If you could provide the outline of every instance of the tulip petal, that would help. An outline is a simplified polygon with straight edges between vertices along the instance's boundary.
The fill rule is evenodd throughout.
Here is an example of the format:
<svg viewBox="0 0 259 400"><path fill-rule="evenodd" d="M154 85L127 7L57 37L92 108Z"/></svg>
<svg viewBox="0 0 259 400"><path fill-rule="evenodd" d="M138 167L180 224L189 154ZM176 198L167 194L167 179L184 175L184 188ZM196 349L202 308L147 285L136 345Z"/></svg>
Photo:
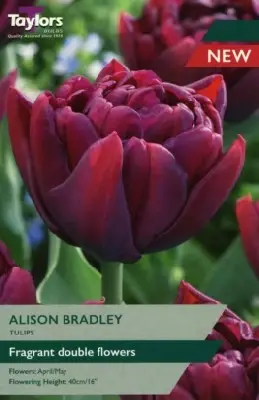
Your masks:
<svg viewBox="0 0 259 400"><path fill-rule="evenodd" d="M103 126L102 135L106 136L115 131L117 132L121 139L126 139L132 136L133 132L135 137L141 137L142 135L141 119L137 112L129 107L125 106L118 106L111 109L107 117Z"/></svg>
<svg viewBox="0 0 259 400"><path fill-rule="evenodd" d="M188 174L189 181L193 183L195 179L200 179L213 165L221 154L222 144L222 138L220 135L212 133L211 130L203 126L199 126L194 129L182 133L174 138L168 140L164 145L175 157L178 162Z"/></svg>
<svg viewBox="0 0 259 400"><path fill-rule="evenodd" d="M186 68L184 67L196 47L196 43L194 39L190 37L186 37L180 41L177 45L169 48L161 53L161 55L156 58L150 67L152 69L166 82L174 82L175 84L184 85L187 83L193 82L193 80L198 79L203 75L202 69Z"/></svg>
<svg viewBox="0 0 259 400"><path fill-rule="evenodd" d="M56 130L55 115L53 110L49 103L49 99L45 94L41 94L34 103L32 109L30 139L32 160L38 185L43 196L52 188L64 182L69 175L69 169L65 146L60 140L57 134Z"/></svg>
<svg viewBox="0 0 259 400"><path fill-rule="evenodd" d="M219 304L220 302L206 295L198 290L190 284L188 282L182 281L181 282L179 286L177 296L175 302L177 304ZM240 321L240 318L234 313L229 309L227 308L224 312L225 317L229 317L234 319Z"/></svg>
<svg viewBox="0 0 259 400"><path fill-rule="evenodd" d="M227 91L225 82L222 75L212 75L207 77L193 83L187 86L193 89L199 94L209 98L212 102L222 118L223 118L226 110L227 104Z"/></svg>
<svg viewBox="0 0 259 400"><path fill-rule="evenodd" d="M31 274L29 272L18 267L13 267L8 274L4 275L0 278L0 285L2 289L0 296L0 304L8 304L13 305L24 304L22 305L31 304L36 304L36 291L33 282ZM2 280L4 280L4 284L2 286Z"/></svg>
<svg viewBox="0 0 259 400"><path fill-rule="evenodd" d="M73 237L78 246L87 251L92 251L107 261L119 261L129 262L137 260L140 256L134 247L131 229L130 218L125 198L122 182L122 174L123 154L122 143L117 134L113 133L90 147L66 182L48 192L47 204L59 221L64 230Z"/></svg>
<svg viewBox="0 0 259 400"><path fill-rule="evenodd" d="M182 39L183 35L182 29L179 24L174 24L171 18L167 18L163 23L160 30L162 38L163 41L166 47L169 47L177 45L181 39Z"/></svg>
<svg viewBox="0 0 259 400"><path fill-rule="evenodd" d="M0 94L1 92L0 101L0 120L2 119L6 111L6 106L8 90L10 87L14 85L17 77L17 72L18 71L14 70L0 80Z"/></svg>
<svg viewBox="0 0 259 400"><path fill-rule="evenodd" d="M146 252L160 251L180 244L196 234L212 217L227 197L230 191L234 185L243 167L245 156L245 141L240 135L234 142L226 154L222 158L196 186L195 186L183 211L176 222L170 228L155 239L148 248Z"/></svg>
<svg viewBox="0 0 259 400"><path fill-rule="evenodd" d="M253 201L250 195L247 195L237 200L236 205L236 216L238 221L241 238L244 250L249 261L252 267L255 274L259 277L259 209L258 204Z"/></svg>
<svg viewBox="0 0 259 400"><path fill-rule="evenodd" d="M9 272L14 265L14 262L11 260L7 246L2 242L0 240L0 276L5 273Z"/></svg>
<svg viewBox="0 0 259 400"><path fill-rule="evenodd" d="M123 72L128 71L128 68L127 68L122 64L115 59L113 59L101 70L96 80L96 82L97 82L101 81L104 77L108 75L112 75L119 72Z"/></svg>
<svg viewBox="0 0 259 400"><path fill-rule="evenodd" d="M154 240L154 238L171 225L181 210L186 200L187 194L187 176L181 168L177 164L173 156L164 148L158 144L146 143L146 149L149 166L149 173L147 190L143 204L142 210L137 223L135 235L135 241L137 248L144 252L146 247ZM135 176L138 176L137 169Z"/></svg>
<svg viewBox="0 0 259 400"><path fill-rule="evenodd" d="M134 90L135 91L132 90L128 98L128 106L132 108L137 111L143 109L150 109L157 105L161 103L161 98L165 97L164 96L164 92L162 87L160 86L152 86L150 87L145 87Z"/></svg>
<svg viewBox="0 0 259 400"><path fill-rule="evenodd" d="M148 142L162 143L171 136L175 129L177 123L173 117L174 112L173 108L167 105L163 104L159 104L149 109L144 109L138 111L141 117L141 123L144 133L144 139Z"/></svg>
<svg viewBox="0 0 259 400"><path fill-rule="evenodd" d="M80 75L76 75L64 81L64 83L56 90L55 95L57 98L68 99L71 94L81 90L88 91L92 89L92 85L90 81L85 77Z"/></svg>
<svg viewBox="0 0 259 400"><path fill-rule="evenodd" d="M156 8L152 7L149 3L145 3L142 9L142 15L136 20L135 21L135 27L141 32L147 34L147 33L151 33L151 35L153 31L156 27L158 14Z"/></svg>
<svg viewBox="0 0 259 400"><path fill-rule="evenodd" d="M13 152L21 174L24 181L27 187L30 187L30 179L31 171L29 145L30 120L31 116L31 112L32 104L24 97L14 88L10 88L9 91L7 101L7 110L9 131L12 147Z"/></svg>
<svg viewBox="0 0 259 400"><path fill-rule="evenodd" d="M139 71L134 71L132 72L133 80L134 78L136 88L147 87L155 85L160 85L162 81L161 80L157 74L154 71L150 70L137 70Z"/></svg>
<svg viewBox="0 0 259 400"><path fill-rule="evenodd" d="M243 120L247 118L252 114L258 109L259 99L259 68L250 68L236 83L228 88L228 101L226 114L225 119L230 122L234 122Z"/></svg>
<svg viewBox="0 0 259 400"><path fill-rule="evenodd" d="M101 133L102 128L105 124L106 119L109 113L112 108L112 104L107 101L106 100L106 99L99 97L97 97L93 99L89 105L89 109L86 114L101 136L105 136Z"/></svg>
<svg viewBox="0 0 259 400"><path fill-rule="evenodd" d="M65 107L56 114L57 125L61 138L66 145L67 151L67 155L69 158L69 165L73 170L89 147L93 144L99 139L97 133L90 120L85 115L73 112L71 110L69 107Z"/></svg>
<svg viewBox="0 0 259 400"><path fill-rule="evenodd" d="M49 228L49 229L68 242L72 242L62 234L59 230L53 219L49 214L44 205L41 198L34 173L35 172L32 166L29 139L31 114L32 104L28 101L14 88L10 88L9 91L7 105L8 117L9 133L13 152L18 166L26 186L32 197L36 208L39 213L46 222Z"/></svg>
<svg viewBox="0 0 259 400"><path fill-rule="evenodd" d="M113 106L126 105L126 102L129 94L127 90L125 90L125 87L120 87L116 88L106 95L106 97L105 97L108 102L112 103Z"/></svg>
<svg viewBox="0 0 259 400"><path fill-rule="evenodd" d="M140 217L147 194L149 177L150 166L148 154L146 147L146 142L135 137L132 137L125 146L124 151L123 174L124 188L131 218L134 235L135 237L136 225Z"/></svg>
<svg viewBox="0 0 259 400"><path fill-rule="evenodd" d="M195 122L195 116L192 112L185 104L181 103L174 107L172 107L172 118L174 122L174 126L171 132L171 136L176 136L187 131L193 127Z"/></svg>
<svg viewBox="0 0 259 400"><path fill-rule="evenodd" d="M121 51L125 59L126 64L128 65L130 69L137 69L138 65L137 66L135 47L135 35L132 22L132 17L124 12L120 14L119 25L119 42Z"/></svg>
<svg viewBox="0 0 259 400"><path fill-rule="evenodd" d="M193 398L205 399L207 400L212 399L213 387L214 382L213 381L213 375L212 370L210 365L206 363L191 365L187 368L186 374L187 374L190 387L190 392L193 392L197 395ZM199 378L202 376L202 379Z"/></svg>
<svg viewBox="0 0 259 400"><path fill-rule="evenodd" d="M234 363L226 360L225 362L220 362L213 366L212 371L214 384L213 387L213 397L217 399L226 399L231 400L242 399L246 398L249 399L253 398L254 394L253 386L246 373L244 366L237 363ZM196 380L199 378L196 376Z"/></svg>
<svg viewBox="0 0 259 400"><path fill-rule="evenodd" d="M135 40L136 42L135 47L136 45L136 52L138 64L138 68L143 69L148 65L155 59L157 55L156 48L153 37L149 34L141 34L137 35Z"/></svg>

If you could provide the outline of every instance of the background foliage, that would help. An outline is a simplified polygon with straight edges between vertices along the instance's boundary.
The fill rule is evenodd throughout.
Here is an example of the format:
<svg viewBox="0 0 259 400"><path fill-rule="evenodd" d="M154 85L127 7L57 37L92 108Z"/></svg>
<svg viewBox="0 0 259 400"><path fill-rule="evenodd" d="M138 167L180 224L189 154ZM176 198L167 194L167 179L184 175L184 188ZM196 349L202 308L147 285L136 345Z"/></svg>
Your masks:
<svg viewBox="0 0 259 400"><path fill-rule="evenodd" d="M227 201L215 217L197 237L176 249L153 255L143 257L136 265L125 265L124 300L128 303L169 303L173 301L180 280L184 279L211 296L227 304L241 316L253 323L259 323L259 284L249 267L241 246L234 211L235 200L239 196L251 191L255 199L259 199L259 141L257 116L253 116L239 126L225 125L225 139L227 147L239 132L247 138L248 148L245 168L238 183ZM8 140L6 121L1 123L0 142L0 184L2 189L0 199L0 237L8 246L15 261L23 267L31 270L38 292L39 300L47 304L62 303L82 303L86 299L100 299L100 273L88 263L80 251L70 247L49 234L37 214L29 197L26 193L15 165ZM118 57L118 46L116 34L117 19L120 11L125 10L137 15L142 4L141 0L62 0L47 0L38 2L45 6L44 16L64 16L64 38L16 42L9 45L10 58L7 66L10 71L16 56L20 73L18 85L32 99L43 89L54 90L61 81L72 74L86 74L91 80L96 76L102 65L114 57ZM73 396L61 398L54 396L57 400L73 400ZM40 400L40 396L33 399Z"/></svg>

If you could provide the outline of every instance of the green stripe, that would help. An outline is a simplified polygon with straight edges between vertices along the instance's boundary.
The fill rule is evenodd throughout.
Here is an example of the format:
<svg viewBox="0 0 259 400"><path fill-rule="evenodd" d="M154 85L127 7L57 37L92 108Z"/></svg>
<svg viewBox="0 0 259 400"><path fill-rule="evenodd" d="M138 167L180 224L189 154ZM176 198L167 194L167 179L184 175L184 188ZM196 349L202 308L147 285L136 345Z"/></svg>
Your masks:
<svg viewBox="0 0 259 400"><path fill-rule="evenodd" d="M259 20L244 21L242 20L216 20L211 26L208 31L203 38L203 42L214 42L212 41L221 42L249 42L254 43L259 42Z"/></svg>
<svg viewBox="0 0 259 400"><path fill-rule="evenodd" d="M214 341L188 340L190 341L168 340L100 340L78 341L40 341L0 341L0 363L81 363L180 363L197 363L206 362L212 359L220 346L220 342ZM62 356L60 352L63 348L70 351L74 351L75 353ZM106 349L106 352L98 352L98 348ZM83 352L81 355L76 352L80 348ZM118 352L118 355L112 355L111 351ZM15 352L11 355L11 347ZM84 352L86 348L88 351L88 355ZM92 350L92 355L89 355L89 350ZM34 349L37 353L31 354ZM39 350L46 354L38 353ZM54 350L51 355L50 350ZM30 353L32 357L28 359ZM20 352L24 349L24 353Z"/></svg>

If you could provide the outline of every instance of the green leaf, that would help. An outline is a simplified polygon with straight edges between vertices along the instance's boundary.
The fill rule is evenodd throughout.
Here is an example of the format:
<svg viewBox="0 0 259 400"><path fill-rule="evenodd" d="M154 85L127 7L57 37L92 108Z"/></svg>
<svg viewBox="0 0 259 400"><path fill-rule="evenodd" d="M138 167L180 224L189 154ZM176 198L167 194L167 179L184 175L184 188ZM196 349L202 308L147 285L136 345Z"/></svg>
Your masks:
<svg viewBox="0 0 259 400"><path fill-rule="evenodd" d="M128 264L124 266L124 301L127 303L154 304L160 304L172 302L177 285L181 277L181 271L176 265L177 259L177 249L173 249L168 251L144 256L136 264ZM180 278L178 279L177 274L179 274Z"/></svg>
<svg viewBox="0 0 259 400"><path fill-rule="evenodd" d="M125 265L124 272L124 299L126 303L149 304L162 304L171 303L175 298L178 286L181 280L184 279L197 286L204 277L213 267L213 260L202 247L202 246L195 242L190 240L182 245L170 250L145 256L138 262L134 264Z"/></svg>
<svg viewBox="0 0 259 400"><path fill-rule="evenodd" d="M16 263L25 268L29 268L30 252L27 240L25 222L22 215L22 211L20 199L21 187L21 179L14 160L13 155L10 149L9 137L8 137L6 120L3 120L0 127L0 185L2 189L0 199L0 238L7 246L10 250L12 257Z"/></svg>
<svg viewBox="0 0 259 400"><path fill-rule="evenodd" d="M244 254L241 242L238 236L229 247L225 253L215 264L211 274L208 276L200 287L203 292L219 301L227 305L234 310L240 311L245 309L250 306L254 296L259 294L259 282L256 278Z"/></svg>
<svg viewBox="0 0 259 400"><path fill-rule="evenodd" d="M206 275L210 273L214 267L214 261L207 251L203 248L201 244L193 240L189 240L180 246L178 250L178 263L183 270L183 279L190 283L196 287L199 287L200 283Z"/></svg>
<svg viewBox="0 0 259 400"><path fill-rule="evenodd" d="M229 123L225 122L224 125L224 145L227 147L235 140L238 134L240 134L247 140L251 140L249 139L253 138L258 135L259 123L259 117L258 113L254 114L248 118L240 122L236 123Z"/></svg>
<svg viewBox="0 0 259 400"><path fill-rule="evenodd" d="M89 264L85 259L79 249L68 245L58 239L53 235L51 235L50 256L50 262L48 272L42 283L40 285L37 292L39 301L45 304L80 304L87 300L98 300L101 296L101 278L99 273L93 268Z"/></svg>
<svg viewBox="0 0 259 400"><path fill-rule="evenodd" d="M26 396L26 399L31 400L120 400L120 396L110 396L112 395L106 396L98 396L88 395L90 396L84 395L74 395L48 396L40 395L38 396ZM24 400L25 398L24 396L17 395L13 396L0 396L3 400Z"/></svg>

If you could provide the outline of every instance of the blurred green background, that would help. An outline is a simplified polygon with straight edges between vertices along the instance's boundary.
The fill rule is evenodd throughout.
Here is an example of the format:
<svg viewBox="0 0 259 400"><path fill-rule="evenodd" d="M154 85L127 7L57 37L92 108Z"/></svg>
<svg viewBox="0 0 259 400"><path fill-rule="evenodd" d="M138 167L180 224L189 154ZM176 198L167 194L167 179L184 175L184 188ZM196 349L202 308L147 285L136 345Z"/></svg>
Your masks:
<svg viewBox="0 0 259 400"><path fill-rule="evenodd" d="M187 280L197 288L225 303L240 315L254 324L259 323L259 283L255 278L243 253L234 212L235 201L238 196L251 192L255 199L259 199L259 138L257 117L253 116L239 126L225 125L225 139L227 147L238 133L243 133L249 143L245 168L240 179L228 200L214 218L197 237L177 248L163 253L143 257L137 264L125 266L124 285L124 300L128 303L169 303L174 300L178 284L181 279ZM115 57L119 58L116 30L119 12L125 10L137 16L143 2L139 0L46 0L38 3L45 6L44 16L62 16L64 20L64 38L19 41L8 45L8 70L17 63L20 75L17 85L29 98L34 99L41 90L54 90L65 78L73 74L84 74L93 80L104 64ZM89 265L80 251L68 246L49 234L39 218L23 185L13 159L8 140L6 121L1 123L0 144L1 157L0 174L1 193L0 200L0 237L8 246L15 261L23 267L31 270L37 287L40 301L51 304L58 303L80 303L88 299L100 299L100 276L98 271Z"/></svg>

